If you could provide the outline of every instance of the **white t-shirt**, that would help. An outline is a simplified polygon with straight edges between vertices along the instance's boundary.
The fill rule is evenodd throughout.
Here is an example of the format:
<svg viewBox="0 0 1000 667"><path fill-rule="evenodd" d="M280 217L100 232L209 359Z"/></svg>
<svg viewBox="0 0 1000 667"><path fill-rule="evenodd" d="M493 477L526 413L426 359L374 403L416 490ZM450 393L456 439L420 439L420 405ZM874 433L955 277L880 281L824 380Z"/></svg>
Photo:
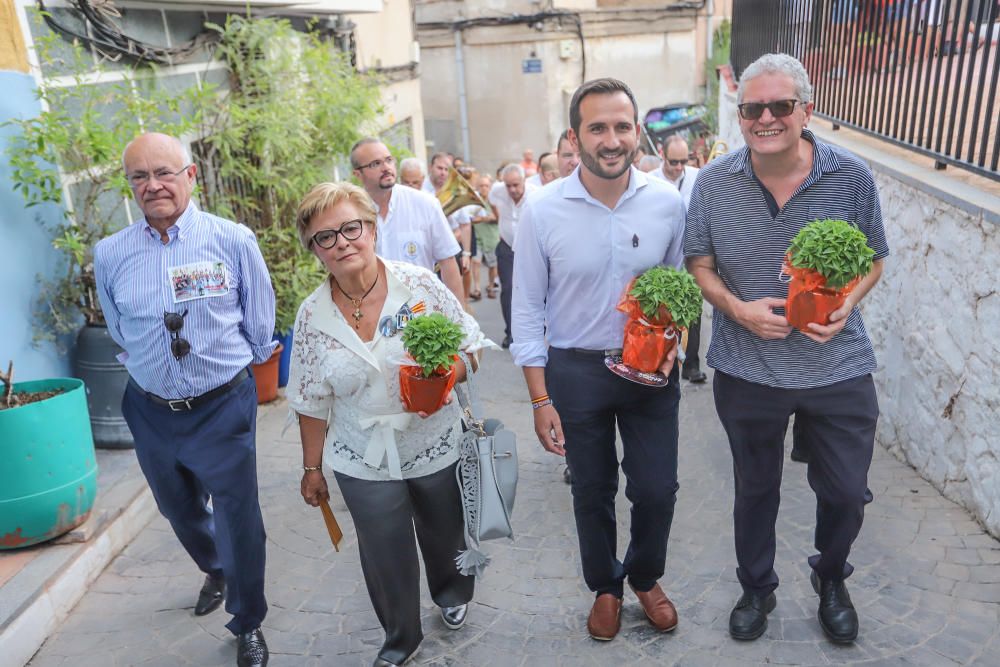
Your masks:
<svg viewBox="0 0 1000 667"><path fill-rule="evenodd" d="M489 196L489 201L496 210L498 217L499 230L501 239L513 248L515 239L517 224L524 206L530 194L539 188L535 185L525 182L524 192L520 200L516 203L511 198L503 182L499 181L492 186Z"/></svg>
<svg viewBox="0 0 1000 667"><path fill-rule="evenodd" d="M686 210L689 206L691 197L696 179L700 170L698 168L685 165L683 175L676 182L669 179L665 176L662 167L649 172L650 176L658 178L672 184L679 190L685 205Z"/></svg>
<svg viewBox="0 0 1000 667"><path fill-rule="evenodd" d="M539 173L537 173L531 176L530 176L525 179L525 183L535 185L536 187L540 187L543 185L541 181L541 177Z"/></svg>
<svg viewBox="0 0 1000 667"><path fill-rule="evenodd" d="M409 187L397 184L393 187L386 218L378 217L378 234L377 254L386 259L411 263L432 270L436 262L457 255L461 250L437 199L432 196Z"/></svg>

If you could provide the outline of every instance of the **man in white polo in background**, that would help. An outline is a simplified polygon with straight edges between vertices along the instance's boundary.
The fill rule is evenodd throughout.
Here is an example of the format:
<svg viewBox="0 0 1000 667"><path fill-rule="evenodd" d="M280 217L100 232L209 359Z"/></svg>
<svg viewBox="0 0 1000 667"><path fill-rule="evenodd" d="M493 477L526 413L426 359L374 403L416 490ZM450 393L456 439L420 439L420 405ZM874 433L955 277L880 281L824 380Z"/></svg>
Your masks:
<svg viewBox="0 0 1000 667"><path fill-rule="evenodd" d="M380 257L419 265L433 271L436 263L440 263L440 276L445 285L454 293L461 303L465 303L460 272L454 257L462 251L437 199L429 194L397 183L396 178L395 160L385 145L376 138L366 137L355 143L349 153L354 173L378 208L377 226L378 232L376 251Z"/></svg>
<svg viewBox="0 0 1000 667"><path fill-rule="evenodd" d="M501 286L500 300L505 326L505 336L501 345L505 349L509 348L512 338L510 325L513 282L514 245L517 225L528 194L537 190L537 186L525 183L525 173L520 164L514 163L503 168L500 173L500 179L490 191L489 202L497 213L500 236L500 240L496 247L496 255Z"/></svg>

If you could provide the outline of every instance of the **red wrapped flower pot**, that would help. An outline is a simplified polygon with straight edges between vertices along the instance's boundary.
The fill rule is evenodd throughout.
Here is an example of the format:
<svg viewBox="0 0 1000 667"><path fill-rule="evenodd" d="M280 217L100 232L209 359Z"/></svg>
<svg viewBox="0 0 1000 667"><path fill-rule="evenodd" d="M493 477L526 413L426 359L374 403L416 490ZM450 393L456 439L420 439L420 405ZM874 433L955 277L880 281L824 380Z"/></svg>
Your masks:
<svg viewBox="0 0 1000 667"><path fill-rule="evenodd" d="M455 367L453 366L446 371L441 368L425 378L422 368L418 366L401 366L399 378L400 382L400 393L404 408L408 412L423 412L429 415L437 411L442 407L453 388L456 380Z"/></svg>

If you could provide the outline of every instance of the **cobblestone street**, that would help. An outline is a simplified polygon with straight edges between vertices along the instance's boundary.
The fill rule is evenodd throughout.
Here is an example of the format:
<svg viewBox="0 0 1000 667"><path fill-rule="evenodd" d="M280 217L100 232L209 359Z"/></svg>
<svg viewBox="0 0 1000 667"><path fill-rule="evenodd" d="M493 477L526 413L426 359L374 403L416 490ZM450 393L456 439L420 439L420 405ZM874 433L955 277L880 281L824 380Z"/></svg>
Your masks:
<svg viewBox="0 0 1000 667"><path fill-rule="evenodd" d="M523 380L506 352L490 351L485 359L484 403L490 416L497 416L518 433L521 462L513 543L487 544L494 561L478 587L465 629L447 631L425 591L424 640L416 664L513 666L738 665L1000 665L1000 543L988 536L964 509L945 499L907 466L877 447L869 484L875 496L851 559L858 571L847 583L861 619L860 637L853 646L836 646L826 641L816 621L816 598L809 584L806 558L811 552L815 503L801 464L786 462L781 512L778 523L778 604L764 638L744 644L728 638L728 612L739 595L733 549L731 456L712 404L711 382L700 386L684 383L681 407L680 489L663 587L679 608L680 624L675 632L660 636L648 625L632 592L626 592L622 632L612 643L595 642L586 635L585 622L592 597L582 582L569 489L563 482L561 460L544 452L534 438ZM281 435L287 407L281 402L259 410L258 455L262 507L269 538L267 592L271 610L263 626L274 666L368 666L374 658L383 638L363 583L351 521L329 473L334 509L346 535L340 553L333 552L319 511L303 504L298 489L301 457L295 428ZM68 619L31 660L32 667L234 665L236 644L223 625L229 617L221 610L199 619L191 613L203 577L158 516L95 582ZM502 339L497 301L482 300L476 312L492 339ZM627 503L619 493L620 545L627 535Z"/></svg>

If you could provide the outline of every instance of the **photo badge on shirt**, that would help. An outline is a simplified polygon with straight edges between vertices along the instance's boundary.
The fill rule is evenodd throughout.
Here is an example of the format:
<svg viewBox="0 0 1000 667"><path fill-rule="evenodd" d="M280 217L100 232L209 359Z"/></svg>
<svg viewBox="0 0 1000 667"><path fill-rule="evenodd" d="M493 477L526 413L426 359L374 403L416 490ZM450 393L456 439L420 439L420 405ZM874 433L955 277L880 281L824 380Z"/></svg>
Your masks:
<svg viewBox="0 0 1000 667"><path fill-rule="evenodd" d="M223 262L209 260L168 267L168 272L170 283L174 298L174 304L199 298L216 297L226 295L229 291L229 278L227 269Z"/></svg>

